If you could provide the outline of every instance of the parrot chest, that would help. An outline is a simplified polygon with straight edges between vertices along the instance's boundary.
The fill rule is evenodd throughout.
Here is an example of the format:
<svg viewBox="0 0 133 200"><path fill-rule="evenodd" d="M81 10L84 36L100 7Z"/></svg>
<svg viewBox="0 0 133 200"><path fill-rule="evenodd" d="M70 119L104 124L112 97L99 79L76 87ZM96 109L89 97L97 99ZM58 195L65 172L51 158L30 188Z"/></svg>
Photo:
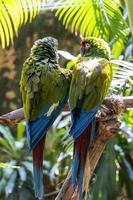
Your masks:
<svg viewBox="0 0 133 200"><path fill-rule="evenodd" d="M71 95L70 102L70 106L73 107L73 108L80 104L82 106L83 110L88 112L89 111L98 106L102 101L106 94L110 84L111 80L111 67L107 60L105 63L105 59L100 59L102 60L96 59L91 59L88 61L84 61L78 64L77 68L76 68L74 73L72 82L70 90L70 97Z"/></svg>

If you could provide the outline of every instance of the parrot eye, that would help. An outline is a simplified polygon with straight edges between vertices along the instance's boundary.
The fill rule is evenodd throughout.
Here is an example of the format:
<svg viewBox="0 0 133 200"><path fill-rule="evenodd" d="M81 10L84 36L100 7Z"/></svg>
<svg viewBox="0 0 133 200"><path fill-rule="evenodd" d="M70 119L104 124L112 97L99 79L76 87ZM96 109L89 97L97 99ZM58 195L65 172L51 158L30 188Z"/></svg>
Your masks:
<svg viewBox="0 0 133 200"><path fill-rule="evenodd" d="M85 45L85 49L90 49L91 45L90 43L86 43Z"/></svg>
<svg viewBox="0 0 133 200"><path fill-rule="evenodd" d="M81 44L80 51L81 55L83 55L87 52L88 52L91 47L91 43L90 43L87 41L82 41Z"/></svg>

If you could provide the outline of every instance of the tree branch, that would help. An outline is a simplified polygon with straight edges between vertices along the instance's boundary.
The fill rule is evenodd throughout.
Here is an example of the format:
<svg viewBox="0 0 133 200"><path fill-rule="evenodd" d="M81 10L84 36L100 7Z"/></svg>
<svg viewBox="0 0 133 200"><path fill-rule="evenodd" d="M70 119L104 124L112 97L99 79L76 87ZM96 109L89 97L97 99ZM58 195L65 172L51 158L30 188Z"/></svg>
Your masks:
<svg viewBox="0 0 133 200"><path fill-rule="evenodd" d="M103 105L104 105L102 109L101 108L101 113L97 120L98 122L98 126L97 135L90 147L88 151L85 169L84 180L84 187L83 191L85 196L84 195L84 199L86 199L90 180L93 173L104 150L107 143L114 135L116 135L120 126L120 123L117 117L118 117L123 110L127 108L132 108L133 106L133 97L124 97L120 98L116 97L112 97L105 100L104 99ZM55 200L79 200L79 196L77 188L73 190L71 178L72 174L71 169L66 179L60 190L60 191ZM103 108L105 106L107 109Z"/></svg>
<svg viewBox="0 0 133 200"><path fill-rule="evenodd" d="M133 96L129 97L110 97L104 100L103 105L101 108L101 112L99 115L97 119L98 123L98 126L97 135L90 147L88 151L86 164L85 169L84 182L84 186L83 188L85 192L83 193L86 195L88 191L89 185L89 181L91 177L92 173L93 173L102 154L107 143L107 141L117 133L120 126L120 122L118 120L118 116L124 109L133 107ZM71 174L72 176L71 169L66 179L58 195L57 194L56 200L78 200L79 198L77 188L73 190L71 182ZM14 125L23 120L24 120L24 115L23 108L19 109L1 116L0 119L0 123L6 125Z"/></svg>
<svg viewBox="0 0 133 200"><path fill-rule="evenodd" d="M15 125L25 119L24 116L24 112L23 108L20 108L16 110L8 113L1 116L0 117L0 124L7 125ZM129 97L122 97L121 100L123 100L123 106L125 109L128 108L132 108L133 106L133 97L131 96ZM103 104L107 105L108 109L110 107L109 105L111 100L117 98L115 97L110 97L106 99L105 99L103 103ZM66 109L68 109L67 106Z"/></svg>
<svg viewBox="0 0 133 200"><path fill-rule="evenodd" d="M25 119L24 117L24 113L23 108L19 108L21 109L18 109L14 111L8 113L1 116L0 117L0 124L7 125L15 125Z"/></svg>

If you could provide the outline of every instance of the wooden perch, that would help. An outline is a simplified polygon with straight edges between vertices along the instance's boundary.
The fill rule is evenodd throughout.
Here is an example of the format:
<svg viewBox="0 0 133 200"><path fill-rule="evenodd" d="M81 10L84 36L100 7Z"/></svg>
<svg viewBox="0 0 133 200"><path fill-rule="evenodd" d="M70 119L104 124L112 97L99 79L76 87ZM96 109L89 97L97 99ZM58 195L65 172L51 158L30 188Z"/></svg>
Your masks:
<svg viewBox="0 0 133 200"><path fill-rule="evenodd" d="M0 124L7 125L15 125L25 119L24 117L24 113L23 108L19 108L21 109L18 109L14 111L8 113L1 116L0 117ZM132 96L130 97L122 97L121 100L123 100L123 106L125 109L128 108L132 108L133 106L133 98ZM118 99L117 97L110 97L106 99L105 99L103 103L104 104L109 108L110 108L110 105L109 105L112 100L117 98Z"/></svg>
<svg viewBox="0 0 133 200"><path fill-rule="evenodd" d="M87 194L89 186L89 182L92 174L93 173L102 154L104 150L108 140L113 137L117 133L120 126L120 123L118 119L119 114L124 110L128 108L133 108L133 96L129 97L119 97L113 96L115 97L110 97L104 100L103 105L102 105L100 114L98 116L97 120L98 124L97 135L94 140L90 147L87 155L87 159L85 169L84 182L84 186L83 188L85 192L85 196ZM71 174L72 176L71 169L66 179L55 200L79 200L77 189L73 190L71 180ZM24 120L24 115L23 108L19 109L1 116L0 119L0 123L6 125L14 125L23 120Z"/></svg>
<svg viewBox="0 0 133 200"><path fill-rule="evenodd" d="M23 108L19 108L21 109L18 109L14 111L8 113L1 116L0 117L0 124L7 125L15 125L23 120L24 120L24 113Z"/></svg>
<svg viewBox="0 0 133 200"><path fill-rule="evenodd" d="M117 118L124 109L133 107L133 97L124 97L120 98L116 97L112 97L105 100L104 99L103 105L104 105L102 109L101 108L101 113L97 120L98 122L98 126L97 135L90 147L88 151L84 177L84 195L85 193L84 199L86 199L89 186L89 183L92 175L95 169L102 154L109 139L116 135L119 129L120 125L118 118ZM71 177L72 179L72 170L70 170L66 179L60 190L60 191L55 200L79 200L79 197L77 189L77 188L73 191ZM104 107L105 105L105 109L104 111Z"/></svg>

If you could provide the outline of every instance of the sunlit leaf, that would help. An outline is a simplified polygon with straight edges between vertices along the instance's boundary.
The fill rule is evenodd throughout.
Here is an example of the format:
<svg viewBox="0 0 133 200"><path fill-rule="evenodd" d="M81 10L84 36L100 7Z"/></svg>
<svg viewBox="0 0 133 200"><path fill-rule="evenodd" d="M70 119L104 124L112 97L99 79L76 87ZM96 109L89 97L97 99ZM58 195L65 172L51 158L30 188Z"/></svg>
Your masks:
<svg viewBox="0 0 133 200"><path fill-rule="evenodd" d="M0 167L5 168L19 168L19 166L15 166L4 163L0 163Z"/></svg>
<svg viewBox="0 0 133 200"><path fill-rule="evenodd" d="M58 53L66 59L69 60L76 60L78 58L74 56L73 55L66 51L60 50L58 50Z"/></svg>
<svg viewBox="0 0 133 200"><path fill-rule="evenodd" d="M6 195L8 196L11 192L12 194L13 189L14 189L17 176L17 172L15 171L13 171L11 175L9 180L5 189L6 191Z"/></svg>
<svg viewBox="0 0 133 200"><path fill-rule="evenodd" d="M71 28L69 29L73 32L80 32L84 37L93 36L100 37L108 41L111 39L109 38L113 39L113 42L118 41L122 44L126 37L129 30L127 30L127 25L125 20L124 20L120 9L122 5L121 4L119 0L111 1L113 0L72 0L70 1L66 0L64 3L62 0L63 4L62 7L57 10L56 15L62 22L65 26L67 28ZM57 3L57 8L58 6L58 1Z"/></svg>
<svg viewBox="0 0 133 200"><path fill-rule="evenodd" d="M9 128L2 125L0 125L0 132L6 140L14 152L16 150L15 143L14 139L11 133Z"/></svg>
<svg viewBox="0 0 133 200"><path fill-rule="evenodd" d="M1 44L3 48L9 45L10 41L13 41L13 38L14 34L18 35L18 30L21 25L24 24L29 21L31 22L39 13L41 7L45 2L45 0L22 0L24 1L18 0L2 0L4 1L0 1L0 38Z"/></svg>
<svg viewBox="0 0 133 200"><path fill-rule="evenodd" d="M19 123L17 127L17 140L23 139L22 138L24 135L25 127L23 123Z"/></svg>

